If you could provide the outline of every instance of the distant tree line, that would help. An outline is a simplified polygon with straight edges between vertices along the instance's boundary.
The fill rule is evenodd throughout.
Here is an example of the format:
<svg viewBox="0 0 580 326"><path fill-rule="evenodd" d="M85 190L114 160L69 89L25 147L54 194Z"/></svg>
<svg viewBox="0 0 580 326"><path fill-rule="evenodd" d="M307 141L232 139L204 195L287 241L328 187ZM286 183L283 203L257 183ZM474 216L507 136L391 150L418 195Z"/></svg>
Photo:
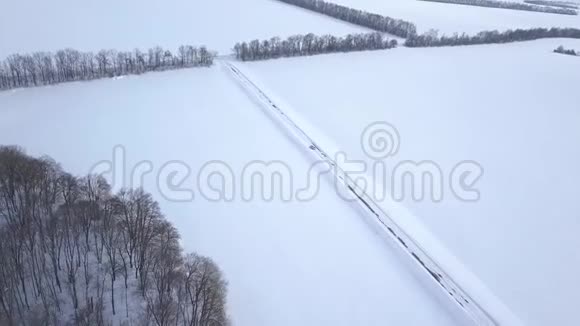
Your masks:
<svg viewBox="0 0 580 326"><path fill-rule="evenodd" d="M525 3L536 5L540 5L547 6L564 8L571 9L579 9L578 5L571 3L557 1L539 0L524 0Z"/></svg>
<svg viewBox="0 0 580 326"><path fill-rule="evenodd" d="M436 31L432 31L419 35L412 36L405 41L405 46L410 47L428 47L451 46L487 44L504 43L526 41L547 38L569 38L580 39L580 29L570 28L534 28L532 29L524 29L508 30L503 32L493 31L484 31L479 33L474 36L470 36L465 34L460 35L456 34L452 36L439 36Z"/></svg>
<svg viewBox="0 0 580 326"><path fill-rule="evenodd" d="M319 13L354 24L375 30L381 32L385 32L400 37L405 38L416 33L416 27L413 23L376 14L320 0L277 0L279 1L290 4Z"/></svg>
<svg viewBox="0 0 580 326"><path fill-rule="evenodd" d="M370 50L390 49L397 46L397 41L393 39L387 39L381 33L356 34L350 34L343 37L338 37L330 35L317 36L311 33L306 35L294 35L282 41L279 37L275 37L268 40L255 40L248 42L237 43L234 47L234 54L238 60L246 61L263 60L283 57L304 56L340 52L346 52Z"/></svg>
<svg viewBox="0 0 580 326"><path fill-rule="evenodd" d="M578 52L573 49L565 49L564 46L560 46L553 51L556 53L557 53L569 55L576 56L580 56L580 52Z"/></svg>
<svg viewBox="0 0 580 326"><path fill-rule="evenodd" d="M226 284L219 269L210 259L193 254L183 255L177 230L164 216L150 194L140 190L122 190L114 195L109 185L102 177L91 175L81 178L66 173L51 158L32 158L18 148L0 146L0 325L12 326L63 325L96 326L113 325L196 325L200 326L229 325L226 313Z"/></svg>
<svg viewBox="0 0 580 326"><path fill-rule="evenodd" d="M0 90L6 89L54 84L73 81L88 80L131 74L140 74L145 72L190 67L209 66L213 64L214 54L204 47L196 47L188 45L182 45L175 54L160 47L155 47L143 52L137 49L130 52L125 52L113 50L102 50L95 54L91 52L83 52L72 49L59 50L55 53L47 52L37 52L30 54L13 54L0 63Z"/></svg>
<svg viewBox="0 0 580 326"><path fill-rule="evenodd" d="M539 12L550 13L555 14L574 15L578 15L578 12L576 10L565 8L560 8L548 7L526 4L527 3L512 2L492 0L421 0L425 1L445 3L474 6L496 8L517 10Z"/></svg>

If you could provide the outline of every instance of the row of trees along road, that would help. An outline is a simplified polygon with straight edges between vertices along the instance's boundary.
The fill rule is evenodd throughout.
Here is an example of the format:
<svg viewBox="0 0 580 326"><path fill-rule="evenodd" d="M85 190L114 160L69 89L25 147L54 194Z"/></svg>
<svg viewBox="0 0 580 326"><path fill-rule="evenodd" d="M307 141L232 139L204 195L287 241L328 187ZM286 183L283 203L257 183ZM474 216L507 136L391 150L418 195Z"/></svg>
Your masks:
<svg viewBox="0 0 580 326"><path fill-rule="evenodd" d="M183 255L179 242L179 234L172 224L166 220L151 195L141 190L123 190L116 194L111 193L110 187L103 178L95 176L79 178L65 172L51 158L34 158L15 147L0 147L0 325L74 325L99 326L125 323L133 325L187 325L210 326L229 324L226 314L226 284L219 269L210 259L193 254Z"/></svg>
<svg viewBox="0 0 580 326"><path fill-rule="evenodd" d="M282 41L279 37L275 37L268 40L254 40L250 42L237 43L234 47L234 53L237 59L244 61L263 60L283 57L304 56L328 53L388 49L393 48L397 46L397 41L393 39L387 39L381 33L356 34L350 34L344 37L337 37L330 35L317 36L311 33L306 35L294 35Z"/></svg>
<svg viewBox="0 0 580 326"><path fill-rule="evenodd" d="M133 51L102 50L96 53L90 52L83 52L72 49L63 49L54 53L48 52L37 52L30 54L12 54L0 63L0 89L6 89L54 84L73 81L88 80L131 74L139 74L152 71L193 67L205 67L212 66L215 54L204 47L198 47L187 45L182 45L175 54L160 47L155 47L144 52L137 49Z"/></svg>

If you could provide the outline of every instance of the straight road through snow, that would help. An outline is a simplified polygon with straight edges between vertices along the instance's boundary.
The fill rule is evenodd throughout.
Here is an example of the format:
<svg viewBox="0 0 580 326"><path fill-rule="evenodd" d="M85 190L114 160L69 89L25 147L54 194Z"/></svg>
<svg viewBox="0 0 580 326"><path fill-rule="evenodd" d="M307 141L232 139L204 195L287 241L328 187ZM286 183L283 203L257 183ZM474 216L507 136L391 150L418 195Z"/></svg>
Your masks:
<svg viewBox="0 0 580 326"><path fill-rule="evenodd" d="M262 90L232 63L227 61L220 61L225 67L247 92L249 96L253 97L261 103L263 107L273 115L288 132L316 155L316 159L325 162L331 166L336 180L341 185L356 198L358 203L378 223L380 228L384 231L397 247L401 249L415 264L423 273L427 277L450 299L459 310L463 312L477 325L500 325L488 313L445 272L429 254L378 205L374 202L322 148L299 126Z"/></svg>

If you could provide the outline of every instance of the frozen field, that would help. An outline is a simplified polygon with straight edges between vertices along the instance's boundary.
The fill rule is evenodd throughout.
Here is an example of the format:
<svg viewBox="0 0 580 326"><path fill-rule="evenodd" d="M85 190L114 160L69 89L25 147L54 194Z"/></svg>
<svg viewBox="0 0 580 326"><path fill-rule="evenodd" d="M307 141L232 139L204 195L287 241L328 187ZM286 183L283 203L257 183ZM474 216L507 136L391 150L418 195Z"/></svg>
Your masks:
<svg viewBox="0 0 580 326"><path fill-rule="evenodd" d="M308 202L241 198L243 170L250 162L281 162L290 167L294 191L306 186L313 150L304 150L236 84L221 58L213 68L174 71L0 92L0 145L20 145L33 155L50 155L68 171L86 175L96 163L113 160L116 175L108 175L115 188L143 185L159 201L163 212L179 228L184 248L212 257L222 268L229 283L229 312L234 325L248 326L343 325L469 325L431 278L423 273L365 217L368 212L339 198L329 177L323 178L316 198ZM401 134L400 152L388 161L389 167L405 160L436 162L446 176L442 203L406 201L396 208L383 201L382 206L390 215L410 211L413 218L406 226L418 225L420 247L437 259L445 255L441 268L464 265L477 277L459 285L468 293L481 284L500 300L527 325L573 325L580 296L580 207L578 200L580 177L580 92L580 58L551 53L558 46L580 50L580 40L562 39L487 46L387 50L235 64L265 91L289 109L323 149L345 151L349 158L373 162L361 149L361 134L366 126L377 121L391 122ZM148 48L157 45L172 49L184 43L203 45L228 55L235 42L308 33L341 35L366 31L362 28L272 0L194 0L144 1L2 0L0 15L0 60L12 53L71 48L84 50ZM434 28L446 34L539 27L580 27L580 17L407 0L327 0L413 22L422 33ZM207 162L224 161L235 173L232 202L206 200L199 191L199 172ZM482 198L474 203L461 202L453 196L446 180L455 164L464 160L477 161L486 172L477 185ZM173 184L160 186L156 177L176 162L188 177L179 185L180 174L163 176ZM166 196L171 187L195 190L193 201L174 201ZM131 182L133 167L145 172L147 164L152 168L137 185ZM471 279L459 267L453 272L463 281Z"/></svg>
<svg viewBox="0 0 580 326"><path fill-rule="evenodd" d="M271 0L195 0L143 1L134 0L124 1L80 1L68 0L41 1L33 0L3 0L1 4L0 17L0 59L14 52L51 51L67 47L83 50L115 49L120 50L144 49L158 45L175 50L182 44L204 45L223 54L229 54L234 44L239 41L269 38L273 36L287 37L291 35L309 33L342 35L354 32L362 32L364 29Z"/></svg>
<svg viewBox="0 0 580 326"><path fill-rule="evenodd" d="M440 165L447 177L455 164L463 160L475 160L483 166L485 173L478 185L482 199L476 203L459 202L445 187L444 200L440 203L406 201L405 205L428 226L451 251L528 325L573 325L577 315L577 304L580 300L580 257L576 254L580 244L580 218L577 187L580 182L579 112L580 94L577 90L580 79L578 58L550 53L556 46L562 44L570 48L580 48L580 42L567 40L544 40L517 44L431 49L400 49L377 52L331 55L244 64L271 92L286 102L353 159L371 160L361 151L360 142L362 130L373 121L388 121L398 128L401 136L400 152L390 162L433 160Z"/></svg>
<svg viewBox="0 0 580 326"><path fill-rule="evenodd" d="M415 0L329 0L333 2L389 16L410 21L416 24L419 32L425 32L431 29L435 29L451 36L454 32L473 34L485 30L497 30L501 31L509 29L543 27L547 28L554 27L580 27L580 16L573 16L491 8L438 3Z"/></svg>
<svg viewBox="0 0 580 326"><path fill-rule="evenodd" d="M246 163L256 160L282 160L291 167L297 187L304 185L310 162L307 153L301 152L242 91L221 67L154 73L121 79L69 84L0 93L0 143L23 145L32 155L48 154L63 164L64 168L78 174L87 173L92 165L102 160L112 160L114 145L124 145L127 174L139 161L148 160L153 166L153 173L146 175L142 184L160 201L162 210L179 229L186 250L195 250L216 259L229 281L229 312L235 325L466 325L409 267L407 262L364 222L358 210L338 198L329 182L323 182L316 200L306 203L256 200L245 202L238 197L231 203L205 201L198 192L193 202L182 203L169 201L158 190L154 176L171 160L181 160L191 166L191 174L182 187L194 190L197 173L204 163L213 160L224 160L238 175Z"/></svg>

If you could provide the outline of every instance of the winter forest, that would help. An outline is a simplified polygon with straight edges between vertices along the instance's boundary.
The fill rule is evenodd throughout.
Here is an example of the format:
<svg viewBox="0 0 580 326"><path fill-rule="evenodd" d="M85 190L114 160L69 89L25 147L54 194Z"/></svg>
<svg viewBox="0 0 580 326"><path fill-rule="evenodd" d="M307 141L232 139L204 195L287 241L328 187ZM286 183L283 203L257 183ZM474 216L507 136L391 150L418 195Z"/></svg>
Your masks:
<svg viewBox="0 0 580 326"><path fill-rule="evenodd" d="M226 313L226 283L218 267L208 258L192 253L184 254L179 243L180 236L174 226L166 219L151 195L139 189L127 189L114 194L105 180L98 176L75 177L63 171L57 163L48 157L32 158L16 147L0 147L0 325L109 325L114 324L163 326L174 325L229 325Z"/></svg>

